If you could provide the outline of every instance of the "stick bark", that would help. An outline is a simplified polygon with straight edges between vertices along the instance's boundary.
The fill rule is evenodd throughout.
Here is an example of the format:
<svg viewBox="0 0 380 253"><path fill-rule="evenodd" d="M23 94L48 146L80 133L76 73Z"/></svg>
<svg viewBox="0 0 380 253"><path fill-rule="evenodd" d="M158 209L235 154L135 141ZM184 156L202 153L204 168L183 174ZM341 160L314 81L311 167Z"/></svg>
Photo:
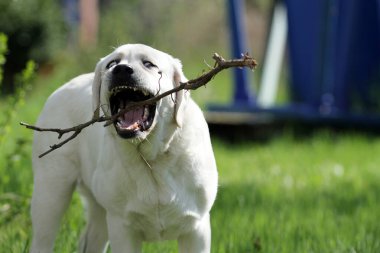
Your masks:
<svg viewBox="0 0 380 253"><path fill-rule="evenodd" d="M49 147L51 148L49 149L38 157L40 158L61 147L78 136L83 129L99 122L105 122L104 127L111 125L118 117L128 111L141 106L155 103L161 99L181 90L195 90L202 86L206 85L211 80L220 72L225 69L236 67L242 68L243 67L247 67L252 70L257 66L257 62L252 57L247 54L244 55L239 59L226 60L215 52L212 58L215 60L214 66L208 71L196 78L180 84L180 85L170 90L146 100L142 101L129 103L125 108L118 113L112 116L104 116L94 117L90 120L79 125L64 129L56 128L45 128L32 125L22 122L19 124L29 129L42 132L54 132L58 134L58 139L61 139L64 134L71 133L71 135L62 141Z"/></svg>

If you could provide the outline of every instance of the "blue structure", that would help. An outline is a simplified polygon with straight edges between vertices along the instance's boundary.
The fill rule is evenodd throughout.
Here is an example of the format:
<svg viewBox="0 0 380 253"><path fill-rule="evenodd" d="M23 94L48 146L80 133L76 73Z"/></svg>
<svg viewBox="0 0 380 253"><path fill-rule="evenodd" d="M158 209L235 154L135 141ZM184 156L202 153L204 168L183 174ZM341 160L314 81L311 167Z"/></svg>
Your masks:
<svg viewBox="0 0 380 253"><path fill-rule="evenodd" d="M372 124L380 125L380 0L312 0L308 1L300 0L284 0L288 14L288 43L291 78L289 88L291 99L290 103L281 107L262 109L256 105L255 96L249 89L250 84L246 79L235 76L235 91L233 104L229 106L210 106L210 111L219 111L261 113L268 113L276 117L296 119L310 121L325 121ZM242 17L242 0L227 0L233 49L233 56L238 57L242 53L246 52L244 32L238 29L242 29L240 17Z"/></svg>
<svg viewBox="0 0 380 253"><path fill-rule="evenodd" d="M367 114L372 111L376 110L376 105L380 91L380 24L379 20L380 10L380 1L374 0L359 1L355 0L324 0L312 1L286 0L288 12L290 62L292 78L290 83L293 101L312 108L322 115L350 116L350 114ZM378 93L376 98L370 97Z"/></svg>
<svg viewBox="0 0 380 253"><path fill-rule="evenodd" d="M228 15L231 35L230 40L232 55L235 58L240 58L242 54L248 52L246 44L246 40L245 29L242 19L240 17L243 12L244 8L244 1L238 0L239 1L232 0L228 0L227 3ZM255 105L255 101L250 88L250 83L248 71L245 67L244 69L235 68L233 73L234 83L234 107L250 107Z"/></svg>

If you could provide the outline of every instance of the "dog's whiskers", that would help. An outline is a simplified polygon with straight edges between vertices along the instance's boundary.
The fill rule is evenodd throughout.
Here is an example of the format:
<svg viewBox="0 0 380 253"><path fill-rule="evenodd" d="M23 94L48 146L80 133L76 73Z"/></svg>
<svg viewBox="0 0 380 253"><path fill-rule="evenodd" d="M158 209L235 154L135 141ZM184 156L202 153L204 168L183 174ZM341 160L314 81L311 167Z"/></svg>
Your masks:
<svg viewBox="0 0 380 253"><path fill-rule="evenodd" d="M155 96L159 95L159 94L161 90L161 86L162 72L160 71L157 73L161 76L160 77L158 81L158 86L159 88Z"/></svg>
<svg viewBox="0 0 380 253"><path fill-rule="evenodd" d="M109 113L110 111L110 106L107 104L102 104L101 106L100 104L100 108L104 111L102 112Z"/></svg>
<svg viewBox="0 0 380 253"><path fill-rule="evenodd" d="M148 167L148 168L152 170L153 169L149 162L148 162L139 149L138 147L137 150L140 156L145 163Z"/></svg>
<svg viewBox="0 0 380 253"><path fill-rule="evenodd" d="M142 153L140 149L141 145L146 141L150 146L153 146L149 139L147 137L144 139L140 137L137 137L137 140L132 140L138 142L139 140L139 144L137 146L137 151L142 159L145 163L150 169L153 169L151 165L147 160Z"/></svg>
<svg viewBox="0 0 380 253"><path fill-rule="evenodd" d="M145 139L146 140L148 144L152 146L152 144L148 138L147 136Z"/></svg>

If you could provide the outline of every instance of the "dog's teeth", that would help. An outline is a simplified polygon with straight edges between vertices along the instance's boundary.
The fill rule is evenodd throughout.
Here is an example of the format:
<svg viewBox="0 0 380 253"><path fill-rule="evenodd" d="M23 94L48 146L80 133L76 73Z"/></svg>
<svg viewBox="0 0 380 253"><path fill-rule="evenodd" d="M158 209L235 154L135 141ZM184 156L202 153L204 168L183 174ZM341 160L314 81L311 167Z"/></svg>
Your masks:
<svg viewBox="0 0 380 253"><path fill-rule="evenodd" d="M115 95L124 90L124 91L127 90L131 90L135 91L140 92L145 96L149 96L150 95L149 91L137 88L137 87L126 86L122 85L124 86L119 86L112 88L110 92L112 94L110 95Z"/></svg>
<svg viewBox="0 0 380 253"><path fill-rule="evenodd" d="M148 107L145 107L144 110L143 117L143 121L147 120L149 115L149 111Z"/></svg>

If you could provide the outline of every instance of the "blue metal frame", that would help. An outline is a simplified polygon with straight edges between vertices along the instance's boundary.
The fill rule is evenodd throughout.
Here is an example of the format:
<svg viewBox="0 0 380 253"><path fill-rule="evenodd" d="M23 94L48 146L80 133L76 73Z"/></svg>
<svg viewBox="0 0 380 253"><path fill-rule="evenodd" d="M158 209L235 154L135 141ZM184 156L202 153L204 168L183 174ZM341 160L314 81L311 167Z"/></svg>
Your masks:
<svg viewBox="0 0 380 253"><path fill-rule="evenodd" d="M250 89L247 71L236 70L234 74L234 89L233 104L226 106L210 106L211 111L243 112L261 113L259 112L271 113L280 118L293 118L310 121L335 121L366 122L380 125L380 102L376 101L378 107L373 106L373 100L371 96L372 89L377 90L377 98L380 94L380 0L368 0L364 1L352 0L284 0L288 11L288 29L291 81L289 86L292 99L291 103L277 108L262 109L257 107L254 94ZM230 27L232 52L234 57L238 57L247 50L246 45L246 39L242 23L244 0L227 0Z"/></svg>
<svg viewBox="0 0 380 253"><path fill-rule="evenodd" d="M374 85L376 74L380 73L380 25L378 21L379 13L376 0L359 1L355 0L324 0L312 1L286 0L289 20L289 45L291 62L291 90L294 102L309 106L322 116L329 114L346 114L348 118L352 113L361 113L365 114L372 110L369 91Z"/></svg>
<svg viewBox="0 0 380 253"><path fill-rule="evenodd" d="M230 40L232 55L235 58L240 58L242 54L243 54L249 51L246 45L246 40L245 29L242 17L244 12L244 0L227 0L227 5L228 15L230 27ZM251 81L249 75L249 70L245 69L241 69L235 68L233 73L234 83L234 106L239 107L251 107L255 105L255 101L252 90L250 89Z"/></svg>

